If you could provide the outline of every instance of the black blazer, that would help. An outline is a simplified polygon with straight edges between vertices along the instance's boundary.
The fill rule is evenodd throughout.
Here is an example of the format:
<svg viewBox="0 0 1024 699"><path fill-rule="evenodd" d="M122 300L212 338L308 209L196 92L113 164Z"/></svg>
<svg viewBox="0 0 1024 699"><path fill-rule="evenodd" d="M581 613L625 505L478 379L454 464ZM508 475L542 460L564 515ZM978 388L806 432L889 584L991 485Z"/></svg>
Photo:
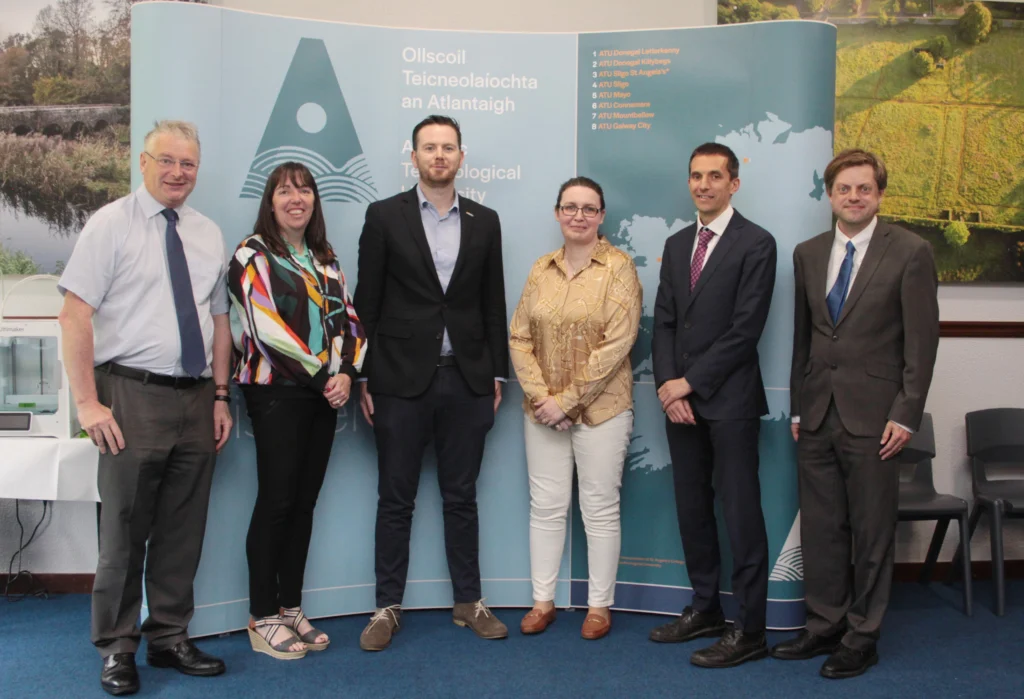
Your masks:
<svg viewBox="0 0 1024 699"><path fill-rule="evenodd" d="M734 211L728 226L707 260L692 294L689 289L690 263L697 227L695 223L667 238L662 258L660 280L655 307L652 351L655 381L658 386L671 379L685 377L692 387L691 404L699 415L708 419L748 419L767 414L767 402L759 366L757 346L767 319L775 283L777 254L775 239L765 230Z"/></svg>
<svg viewBox="0 0 1024 699"><path fill-rule="evenodd" d="M366 331L368 346L362 373L369 380L369 392L402 397L414 397L424 392L432 379L440 355L443 331L447 328L459 370L473 391L480 395L493 393L495 377L508 377L507 327L500 223L496 212L461 196L458 200L462 234L457 261L446 293L442 290L422 223L417 194L414 189L369 205L359 243L358 280L353 302Z"/></svg>

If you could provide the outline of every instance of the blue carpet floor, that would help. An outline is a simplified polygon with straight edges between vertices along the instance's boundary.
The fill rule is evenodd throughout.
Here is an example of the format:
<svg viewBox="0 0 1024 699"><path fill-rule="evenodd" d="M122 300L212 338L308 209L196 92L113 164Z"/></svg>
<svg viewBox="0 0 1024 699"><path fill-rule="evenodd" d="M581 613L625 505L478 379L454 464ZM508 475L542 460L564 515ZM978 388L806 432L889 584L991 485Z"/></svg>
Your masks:
<svg viewBox="0 0 1024 699"><path fill-rule="evenodd" d="M368 617L334 618L317 623L332 636L332 647L298 661L282 662L251 652L246 634L238 633L199 641L200 647L225 659L229 672L217 678L193 678L144 665L144 650L138 655L143 697L263 698L452 697L743 697L761 698L830 697L1024 698L1024 581L1009 584L1007 616L998 619L991 611L991 587L978 583L974 618L961 614L959 590L938 585L896 584L880 647L881 663L859 679L829 682L816 674L822 659L790 663L768 659L729 670L705 670L689 665L689 652L706 644L704 639L683 645L660 645L647 641L648 630L665 618L648 615L616 613L612 635L595 643L579 639L582 612L561 613L556 623L540 636L524 637L517 630L523 610L497 610L497 614L510 628L511 636L505 641L483 641L451 623L450 611L408 612L390 650L369 654L358 649L358 636ZM83 594L9 603L0 600L0 698L106 697L99 685L100 659L89 642L89 599ZM790 634L771 633L769 642L778 642Z"/></svg>

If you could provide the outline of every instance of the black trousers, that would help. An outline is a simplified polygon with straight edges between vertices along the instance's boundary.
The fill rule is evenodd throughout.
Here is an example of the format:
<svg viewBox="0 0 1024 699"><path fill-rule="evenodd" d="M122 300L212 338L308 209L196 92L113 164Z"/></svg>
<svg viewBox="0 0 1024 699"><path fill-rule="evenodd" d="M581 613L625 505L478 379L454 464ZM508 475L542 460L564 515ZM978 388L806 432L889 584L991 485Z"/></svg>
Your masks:
<svg viewBox="0 0 1024 699"><path fill-rule="evenodd" d="M456 366L438 367L431 383L424 394L411 399L374 394L374 430L378 456L379 479L375 542L376 603L379 608L402 603L408 573L410 532L423 456L428 443L433 438L437 461L438 479L443 502L445 546L455 603L476 601L482 597L478 556L478 518L476 498L476 483L480 470L486 435L494 423L493 394L479 396L472 391Z"/></svg>
<svg viewBox="0 0 1024 699"><path fill-rule="evenodd" d="M740 607L734 625L747 633L765 630L768 580L768 547L760 494L758 443L760 423L758 419L732 420L705 420L698 415L695 426L676 424L666 420L666 429L672 462L677 514L687 570L693 589L693 609L703 612L720 610L719 589L721 562L714 505L716 485L719 494L733 558L732 592Z"/></svg>
<svg viewBox="0 0 1024 699"><path fill-rule="evenodd" d="M123 434L126 447L117 454L100 454L98 465L98 488L102 504L99 514L99 555L92 596L91 640L102 656L136 651L143 635L152 650L166 649L189 637L187 629L194 610L193 581L200 560L216 454L213 425L214 383L208 380L186 390L154 385L96 370L95 377L99 402L110 408ZM144 582L149 613L140 630L138 623Z"/></svg>
<svg viewBox="0 0 1024 699"><path fill-rule="evenodd" d="M250 612L255 618L277 614L280 608L301 606L301 594L313 522L314 510L328 465L337 422L337 412L320 392L300 386L244 385L242 389L254 434L257 461L258 493L246 540L246 548L249 572Z"/></svg>
<svg viewBox="0 0 1024 699"><path fill-rule="evenodd" d="M899 463L897 459L882 461L879 456L881 435L860 438L847 432L833 401L819 429L812 431L801 430L798 443L798 475L807 623L807 630L819 635L829 635L847 627L842 643L859 651L870 647L879 639L881 623L889 602L894 567L895 535L898 513Z"/></svg>

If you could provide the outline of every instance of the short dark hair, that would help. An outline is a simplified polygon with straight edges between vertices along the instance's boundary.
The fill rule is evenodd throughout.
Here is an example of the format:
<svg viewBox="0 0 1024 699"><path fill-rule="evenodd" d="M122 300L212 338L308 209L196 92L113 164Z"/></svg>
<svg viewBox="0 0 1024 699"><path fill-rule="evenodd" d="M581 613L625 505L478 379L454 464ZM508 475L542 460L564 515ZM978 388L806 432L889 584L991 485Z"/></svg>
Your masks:
<svg viewBox="0 0 1024 699"><path fill-rule="evenodd" d="M605 202L602 188L597 182L590 178L583 176L577 176L568 180L561 185L556 199L555 210L558 211L561 201L561 197L568 188L578 186L589 188L598 194L600 201L600 206L601 210L605 210Z"/></svg>
<svg viewBox="0 0 1024 699"><path fill-rule="evenodd" d="M456 120L448 116L442 115L430 115L417 124L413 129L412 138L413 149L415 150L417 146L417 140L418 134L422 128L431 125L439 125L448 126L454 129L456 133L458 145L460 149L462 145L460 125Z"/></svg>
<svg viewBox="0 0 1024 699"><path fill-rule="evenodd" d="M724 156L727 160L727 170L731 180L739 177L739 161L733 150L724 144L712 142L707 142L696 147L689 158L688 170L691 165L695 157L702 155L715 155Z"/></svg>
<svg viewBox="0 0 1024 699"><path fill-rule="evenodd" d="M289 182L298 187L310 186L314 195L313 211L304 233L306 246L320 263L325 265L333 263L336 258L332 248L327 240L325 220L323 215L320 196L314 177L306 166L297 162L285 162L274 169L267 181L260 204L253 233L260 236L272 252L283 257L289 255L287 246L280 233L280 227L275 217L273 206L273 195L277 187L283 182Z"/></svg>
<svg viewBox="0 0 1024 699"><path fill-rule="evenodd" d="M868 165L873 168L875 181L879 192L885 191L887 184L887 170L881 159L873 153L860 149L847 149L835 156L826 167L824 174L824 179L827 193L831 194L834 181L840 172L849 168Z"/></svg>

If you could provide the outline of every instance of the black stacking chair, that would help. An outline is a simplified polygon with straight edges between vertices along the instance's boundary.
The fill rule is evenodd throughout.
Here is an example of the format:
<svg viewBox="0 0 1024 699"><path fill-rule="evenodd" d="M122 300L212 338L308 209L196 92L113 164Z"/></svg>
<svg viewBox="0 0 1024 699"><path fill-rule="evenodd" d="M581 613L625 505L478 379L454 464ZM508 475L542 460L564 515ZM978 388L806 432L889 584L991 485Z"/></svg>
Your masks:
<svg viewBox="0 0 1024 699"><path fill-rule="evenodd" d="M930 582L939 553L951 520L959 520L960 542L958 557L962 560L964 576L964 614L972 616L972 590L967 501L951 495L937 493L934 486L932 470L932 459L935 455L935 443L932 416L925 412L920 427L900 454L901 472L899 488L898 521L936 521L936 525L919 581L922 585Z"/></svg>
<svg viewBox="0 0 1024 699"><path fill-rule="evenodd" d="M997 408L966 413L967 453L970 458L975 502L969 521L970 534L973 535L982 514L988 514L991 532L991 551L993 578L995 589L995 613L999 616L1005 615L1005 584L1002 522L1004 518L1024 518L1024 408ZM998 473L1001 479L990 479Z"/></svg>

